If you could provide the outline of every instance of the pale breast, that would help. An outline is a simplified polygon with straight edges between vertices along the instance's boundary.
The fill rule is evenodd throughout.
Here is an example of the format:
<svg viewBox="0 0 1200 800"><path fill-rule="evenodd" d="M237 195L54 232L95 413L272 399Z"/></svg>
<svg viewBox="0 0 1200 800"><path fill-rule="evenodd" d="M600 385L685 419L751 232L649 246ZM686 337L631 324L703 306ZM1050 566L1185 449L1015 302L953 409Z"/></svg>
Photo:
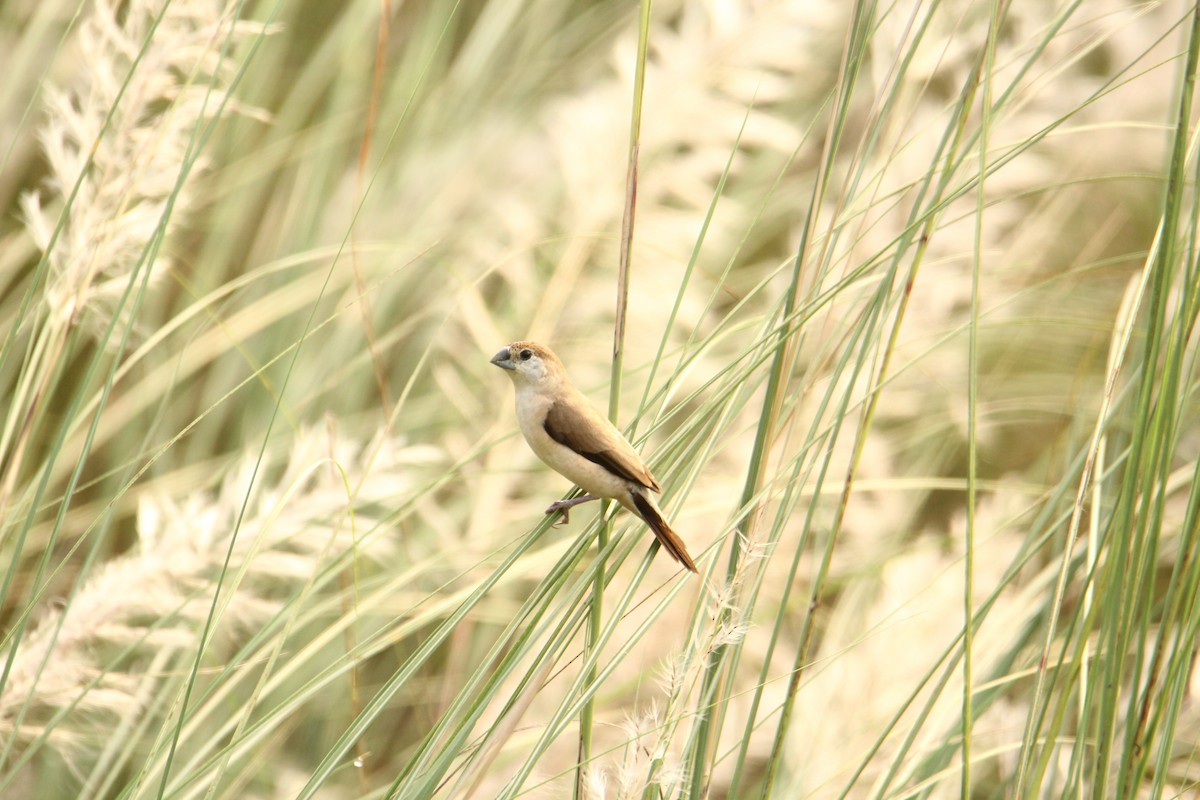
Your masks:
<svg viewBox="0 0 1200 800"><path fill-rule="evenodd" d="M611 498L623 497L627 490L627 482L603 467L583 457L551 438L544 428L544 423L550 403L534 392L517 392L517 414L522 432L530 447L541 460L587 493L595 496Z"/></svg>

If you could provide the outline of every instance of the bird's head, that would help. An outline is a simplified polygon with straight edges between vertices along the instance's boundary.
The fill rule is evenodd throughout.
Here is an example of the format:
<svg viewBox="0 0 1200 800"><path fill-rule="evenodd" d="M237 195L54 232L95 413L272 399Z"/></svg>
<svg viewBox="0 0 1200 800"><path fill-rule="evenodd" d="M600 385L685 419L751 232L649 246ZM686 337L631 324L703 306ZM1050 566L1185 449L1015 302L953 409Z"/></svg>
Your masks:
<svg viewBox="0 0 1200 800"><path fill-rule="evenodd" d="M561 363L551 350L537 343L526 341L518 341L507 345L489 361L494 365L506 370L515 383L522 384L539 385L550 379L557 379L564 373Z"/></svg>

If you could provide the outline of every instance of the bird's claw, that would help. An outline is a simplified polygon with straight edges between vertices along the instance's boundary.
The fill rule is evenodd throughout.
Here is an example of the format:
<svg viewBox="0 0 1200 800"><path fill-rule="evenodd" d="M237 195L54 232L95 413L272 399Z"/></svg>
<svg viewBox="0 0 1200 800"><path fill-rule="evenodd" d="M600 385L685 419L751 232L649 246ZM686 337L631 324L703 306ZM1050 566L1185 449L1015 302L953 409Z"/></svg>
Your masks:
<svg viewBox="0 0 1200 800"><path fill-rule="evenodd" d="M558 501L554 503L546 509L545 514L549 515L558 512L562 513L561 520L554 525L557 526L569 523L569 510L577 505L599 499L589 494L585 494L574 498Z"/></svg>
<svg viewBox="0 0 1200 800"><path fill-rule="evenodd" d="M545 515L550 515L561 511L561 518L557 521L553 523L553 527L558 527L569 523L569 512L572 504L559 501L554 503L545 510Z"/></svg>

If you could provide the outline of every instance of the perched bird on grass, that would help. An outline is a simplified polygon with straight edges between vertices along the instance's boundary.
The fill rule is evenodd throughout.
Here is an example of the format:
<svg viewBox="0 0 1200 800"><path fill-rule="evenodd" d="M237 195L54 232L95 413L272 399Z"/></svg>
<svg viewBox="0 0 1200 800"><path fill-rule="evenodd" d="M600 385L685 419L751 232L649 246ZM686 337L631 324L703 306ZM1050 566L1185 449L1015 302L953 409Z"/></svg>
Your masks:
<svg viewBox="0 0 1200 800"><path fill-rule="evenodd" d="M623 435L597 411L570 381L560 360L546 347L533 342L519 341L507 346L491 359L491 363L507 371L516 388L516 411L521 431L532 450L546 464L584 490L584 496L556 502L546 509L547 515L562 511L564 521L568 520L569 509L581 503L604 498L613 499L645 521L669 554L694 574L697 569L682 540L665 520L651 493L661 492L660 485Z"/></svg>

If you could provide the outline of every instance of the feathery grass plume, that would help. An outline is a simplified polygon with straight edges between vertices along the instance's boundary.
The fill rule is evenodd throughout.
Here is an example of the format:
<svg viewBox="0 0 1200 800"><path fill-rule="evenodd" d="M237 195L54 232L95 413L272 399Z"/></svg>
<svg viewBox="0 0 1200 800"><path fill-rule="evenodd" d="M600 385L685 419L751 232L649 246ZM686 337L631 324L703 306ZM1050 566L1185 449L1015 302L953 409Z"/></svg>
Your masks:
<svg viewBox="0 0 1200 800"><path fill-rule="evenodd" d="M440 451L380 436L367 445L315 428L300 431L276 478L264 480L273 465L264 462L252 487L255 459L249 456L233 468L216 494L198 493L175 499L148 493L140 497L137 549L100 567L77 591L66 607L48 609L22 640L9 681L0 700L0 737L18 739L17 757L28 748L47 747L59 753L80 774L86 774L114 726L134 729L142 716L166 711L161 705L146 705L158 693L168 693L196 656L198 634L214 601L215 582L229 551L230 561L205 662L228 658L234 644L276 628L281 610L306 607L328 593L334 565L390 557L397 543L392 529L379 518L413 488L413 469L440 457ZM239 511L249 491L247 511L238 529ZM248 655L244 663L252 665L263 656ZM29 753L35 765L44 754Z"/></svg>
<svg viewBox="0 0 1200 800"><path fill-rule="evenodd" d="M160 278L168 256L151 245L160 234L167 233L193 210L194 196L188 176L205 164L198 147L203 124L226 109L257 113L233 103L226 95L236 70L228 50L247 37L263 33L264 27L235 20L236 0L95 0L77 35L79 70L69 86L45 88L46 120L40 134L49 171L44 190L27 192L20 198L27 229L46 255L49 271L44 293L50 317L67 325L82 317L101 330L115 312L128 314L128 307L118 308L134 271L148 269L152 280Z"/></svg>
<svg viewBox="0 0 1200 800"><path fill-rule="evenodd" d="M665 787L672 787L677 792L686 775L678 763L673 752L666 750L662 736L664 729L668 727L656 703L653 699L643 711L628 714L620 725L625 743L620 756L620 760L613 768L617 800L628 800L662 792Z"/></svg>
<svg viewBox="0 0 1200 800"><path fill-rule="evenodd" d="M50 443L83 421L67 409L95 387L90 382L134 325L132 316L145 299L141 291L161 275L171 256L162 241L197 206L190 179L204 163L201 154L209 123L226 110L257 116L228 97L239 66L232 57L239 43L266 32L265 26L237 21L234 15L236 0L101 0L90 4L60 57L73 62L69 81L44 83L45 118L40 131L47 175L40 188L24 192L19 200L25 230L43 254L29 289L42 288L43 303L15 306L10 336L4 340L4 368L15 371L0 431L0 508L9 509L14 496L20 504L39 502L27 481L29 469L52 475L44 491L61 491L61 480L81 455L84 436L64 445ZM54 548L41 544L20 552L4 554L11 563ZM93 352L88 333L99 339L102 350ZM69 338L76 329L86 332L79 340ZM77 341L83 341L83 352L72 350Z"/></svg>

